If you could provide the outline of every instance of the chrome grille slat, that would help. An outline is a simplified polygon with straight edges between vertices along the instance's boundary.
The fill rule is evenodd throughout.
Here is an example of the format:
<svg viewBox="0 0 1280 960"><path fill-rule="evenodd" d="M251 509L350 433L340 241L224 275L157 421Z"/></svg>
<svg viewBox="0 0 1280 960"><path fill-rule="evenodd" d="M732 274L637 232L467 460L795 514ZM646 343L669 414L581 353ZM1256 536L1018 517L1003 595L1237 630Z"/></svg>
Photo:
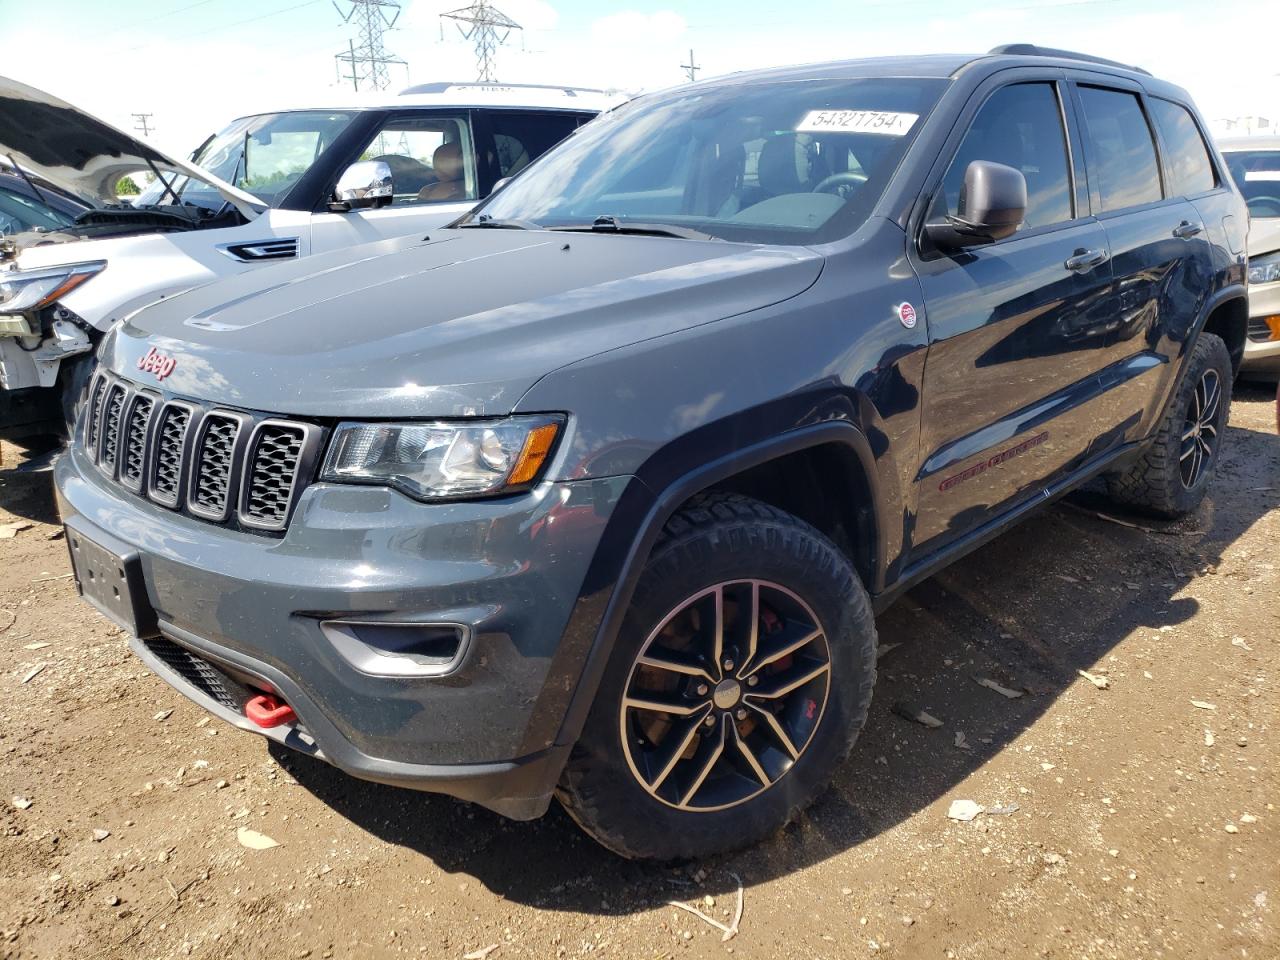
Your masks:
<svg viewBox="0 0 1280 960"><path fill-rule="evenodd" d="M156 404L155 398L146 394L137 394L129 407L123 436L123 456L120 461L119 477L122 484L134 492L140 491L143 483L147 451L148 436L152 417Z"/></svg>
<svg viewBox="0 0 1280 960"><path fill-rule="evenodd" d="M101 419L101 441L99 462L104 471L114 476L118 457L122 415L128 388L117 382L110 387L104 402Z"/></svg>
<svg viewBox="0 0 1280 960"><path fill-rule="evenodd" d="M187 433L192 417L191 409L181 404L167 404L162 411L153 440L154 446L149 483L149 495L155 501L169 507L176 507L180 500L183 452Z"/></svg>
<svg viewBox="0 0 1280 960"><path fill-rule="evenodd" d="M219 413L205 415L194 455L195 461L190 506L194 513L220 518L225 516L230 497L235 444L240 428L238 419Z"/></svg>
<svg viewBox="0 0 1280 960"><path fill-rule="evenodd" d="M155 503L210 522L223 523L259 533L282 532L316 464L323 431L317 425L231 410L209 409L193 402L163 397L155 389L136 386L110 373L98 372L90 387L82 416L81 448L112 482Z"/></svg>
<svg viewBox="0 0 1280 960"><path fill-rule="evenodd" d="M101 418L104 401L110 383L106 377L100 374L94 382L87 406L88 413L85 426L85 438L86 446L92 456L96 460L101 431Z"/></svg>
<svg viewBox="0 0 1280 960"><path fill-rule="evenodd" d="M251 444L242 515L244 522L269 528L281 528L287 517L306 435L302 427L274 422L261 424Z"/></svg>

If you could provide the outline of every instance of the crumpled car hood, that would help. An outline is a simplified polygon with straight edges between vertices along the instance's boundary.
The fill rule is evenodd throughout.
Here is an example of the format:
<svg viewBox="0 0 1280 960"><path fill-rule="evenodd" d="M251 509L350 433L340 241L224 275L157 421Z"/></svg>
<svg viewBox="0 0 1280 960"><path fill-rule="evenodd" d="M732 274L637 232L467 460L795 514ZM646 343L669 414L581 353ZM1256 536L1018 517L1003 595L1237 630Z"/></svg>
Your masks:
<svg viewBox="0 0 1280 960"><path fill-rule="evenodd" d="M148 168L148 161L163 173L181 173L209 184L250 220L266 207L260 200L184 160L170 157L157 149L55 97L19 82L0 76L0 164L16 164L40 187L47 186L96 208L120 205L113 188L122 176Z"/></svg>
<svg viewBox="0 0 1280 960"><path fill-rule="evenodd" d="M1255 218L1251 220L1248 238L1248 255L1253 258L1280 250L1280 218L1267 218Z"/></svg>
<svg viewBox="0 0 1280 960"><path fill-rule="evenodd" d="M810 249L636 236L486 229L444 229L425 237L400 238L256 270L195 289L144 309L107 337L101 356L105 365L132 380L213 403L283 414L330 417L505 415L538 379L561 366L608 350L781 302L807 289L821 273L823 258ZM152 349L175 361L162 385L139 364Z"/></svg>

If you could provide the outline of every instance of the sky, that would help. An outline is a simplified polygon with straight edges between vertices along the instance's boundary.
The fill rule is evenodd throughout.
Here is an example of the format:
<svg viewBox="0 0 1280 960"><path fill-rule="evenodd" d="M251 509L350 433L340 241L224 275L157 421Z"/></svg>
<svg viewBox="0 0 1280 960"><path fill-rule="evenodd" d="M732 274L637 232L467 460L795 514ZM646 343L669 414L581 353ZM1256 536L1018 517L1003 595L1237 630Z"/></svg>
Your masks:
<svg viewBox="0 0 1280 960"><path fill-rule="evenodd" d="M494 0L494 5L523 26L498 53L498 76L501 81L577 85L637 92L681 84L691 48L703 78L745 69L887 54L980 52L1011 41L1078 50L1139 65L1190 90L1211 125L1224 118L1263 116L1280 125L1280 58L1275 57L1275 0L984 0L807 0L797 5L760 0L700 0L696 3L583 0ZM331 0L34 0L0 0L0 73L52 93L121 128L133 129L135 112L150 113L151 141L163 150L183 156L234 117L290 106L338 104L350 96L333 58L356 35ZM465 0L401 0L399 21L385 37L386 50L408 64L392 68L392 89L435 80L475 80L475 52L453 23L442 23L439 16Z"/></svg>

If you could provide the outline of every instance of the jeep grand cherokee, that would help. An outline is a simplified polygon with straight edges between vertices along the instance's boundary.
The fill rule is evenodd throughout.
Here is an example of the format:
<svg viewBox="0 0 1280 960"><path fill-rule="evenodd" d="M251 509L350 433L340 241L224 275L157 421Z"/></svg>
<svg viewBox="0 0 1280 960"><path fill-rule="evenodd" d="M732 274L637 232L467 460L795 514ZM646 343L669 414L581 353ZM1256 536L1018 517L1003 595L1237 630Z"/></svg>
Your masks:
<svg viewBox="0 0 1280 960"><path fill-rule="evenodd" d="M80 591L133 635L133 650L165 679L221 717L368 779L454 794L519 819L540 816L554 794L590 834L624 856L689 857L754 843L791 819L822 790L865 724L877 668L874 614L915 583L1066 491L1101 473L1120 502L1170 517L1196 509L1216 468L1247 317L1244 207L1185 92L1133 68L1023 45L983 55L868 60L745 73L643 97L585 126L453 228L243 274L143 310L107 339L57 484Z"/></svg>

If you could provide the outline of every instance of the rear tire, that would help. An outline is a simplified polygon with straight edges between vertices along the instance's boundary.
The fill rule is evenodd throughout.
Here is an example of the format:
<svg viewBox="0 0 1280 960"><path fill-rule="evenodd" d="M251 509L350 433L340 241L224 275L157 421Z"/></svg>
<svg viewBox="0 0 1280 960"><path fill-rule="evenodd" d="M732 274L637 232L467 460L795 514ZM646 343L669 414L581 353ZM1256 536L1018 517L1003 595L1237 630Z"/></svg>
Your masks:
<svg viewBox="0 0 1280 960"><path fill-rule="evenodd" d="M1230 355L1224 342L1214 334L1203 332L1195 343L1183 377L1152 442L1127 469L1107 475L1108 492L1113 499L1125 505L1169 520L1192 513L1202 502L1217 465L1230 406L1233 375Z"/></svg>
<svg viewBox="0 0 1280 960"><path fill-rule="evenodd" d="M803 521L763 503L736 495L718 494L698 498L671 518L643 571L583 732L566 766L557 795L567 811L590 836L623 857L665 860L701 857L752 845L783 827L819 795L850 750L867 718L875 677L876 632L869 597L848 560L831 541Z"/></svg>

